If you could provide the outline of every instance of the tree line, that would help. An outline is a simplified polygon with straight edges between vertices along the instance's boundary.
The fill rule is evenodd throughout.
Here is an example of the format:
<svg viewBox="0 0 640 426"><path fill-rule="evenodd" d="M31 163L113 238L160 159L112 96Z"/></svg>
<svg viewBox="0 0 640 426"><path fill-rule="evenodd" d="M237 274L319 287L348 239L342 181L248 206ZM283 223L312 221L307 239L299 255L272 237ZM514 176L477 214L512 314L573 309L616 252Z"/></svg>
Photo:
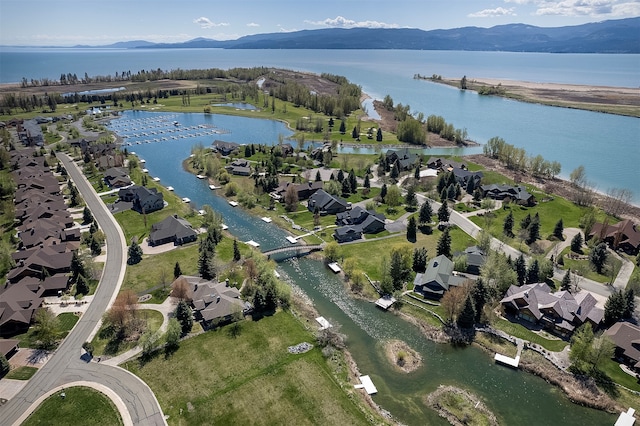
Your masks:
<svg viewBox="0 0 640 426"><path fill-rule="evenodd" d="M533 156L528 156L525 150L510 144L500 137L491 137L483 147L483 152L485 156L496 159L511 169L518 171L529 172L535 176L541 176L550 178L554 178L561 173L561 164L555 160L551 162L544 159L541 155Z"/></svg>

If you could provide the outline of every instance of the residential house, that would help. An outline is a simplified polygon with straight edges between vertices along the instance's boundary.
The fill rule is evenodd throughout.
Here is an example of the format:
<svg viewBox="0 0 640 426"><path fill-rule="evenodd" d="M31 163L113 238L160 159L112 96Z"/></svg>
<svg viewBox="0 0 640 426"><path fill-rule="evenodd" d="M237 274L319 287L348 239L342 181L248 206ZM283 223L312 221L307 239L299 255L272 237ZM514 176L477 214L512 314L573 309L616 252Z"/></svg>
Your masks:
<svg viewBox="0 0 640 426"><path fill-rule="evenodd" d="M7 360L17 353L19 349L19 345L20 341L15 339L0 339L0 354L4 356Z"/></svg>
<svg viewBox="0 0 640 426"><path fill-rule="evenodd" d="M320 215L335 214L348 210L350 207L346 200L332 195L321 189L320 189L311 195L308 201L308 210L312 212L318 211Z"/></svg>
<svg viewBox="0 0 640 426"><path fill-rule="evenodd" d="M462 188L466 188L469 183L469 180L473 179L474 183L474 188L478 187L484 174L480 171L472 172L465 169L459 168L453 168L451 171L454 175L458 184L460 184Z"/></svg>
<svg viewBox="0 0 640 426"><path fill-rule="evenodd" d="M221 154L223 156L227 156L238 149L240 148L240 144L233 142L227 142L219 140L215 140L212 145L214 151Z"/></svg>
<svg viewBox="0 0 640 426"><path fill-rule="evenodd" d="M249 161L245 159L235 159L232 163L224 168L234 175L245 176L250 176L252 171Z"/></svg>
<svg viewBox="0 0 640 426"><path fill-rule="evenodd" d="M44 146L44 137L42 132L41 125L34 119L29 120L25 120L22 124L21 129L17 132L21 142L26 146L32 147L37 146Z"/></svg>
<svg viewBox="0 0 640 426"><path fill-rule="evenodd" d="M466 258L467 267L466 272L476 275L480 275L480 270L486 261L487 256L478 246L472 246L467 248L462 252L454 253L454 256L465 256Z"/></svg>
<svg viewBox="0 0 640 426"><path fill-rule="evenodd" d="M386 218L383 214L367 210L357 205L353 209L336 214L336 224L338 227L334 233L334 238L340 243L355 240L361 238L362 234L374 234L380 232L385 229L385 222Z"/></svg>
<svg viewBox="0 0 640 426"><path fill-rule="evenodd" d="M596 237L605 242L614 249L621 249L630 254L637 254L640 247L640 233L636 224L634 224L631 220L627 219L613 225L611 225L604 223L595 223L589 235L589 238Z"/></svg>
<svg viewBox="0 0 640 426"><path fill-rule="evenodd" d="M42 296L43 290L41 289L35 292L29 290L26 286L16 285L5 285L4 289L0 289L0 336L13 335L18 334L27 330L36 311L42 304L43 300Z"/></svg>
<svg viewBox="0 0 640 426"><path fill-rule="evenodd" d="M148 238L148 242L150 246L156 246L172 242L176 245L180 245L195 241L197 240L197 234L188 221L175 215L167 217L162 221L152 225L152 229Z"/></svg>
<svg viewBox="0 0 640 426"><path fill-rule="evenodd" d="M420 162L420 154L410 152L409 148L405 148L398 150L387 150L385 155L387 161L390 166L397 162L400 171L404 171L414 169L416 165Z"/></svg>
<svg viewBox="0 0 640 426"><path fill-rule="evenodd" d="M66 251L66 247L59 245L49 245L35 250L28 258L21 260L15 268L11 269L7 275L7 280L12 283L16 283L25 277L34 277L43 278L47 275L52 275L69 272L73 253L69 251Z"/></svg>
<svg viewBox="0 0 640 426"><path fill-rule="evenodd" d="M114 167L107 169L104 173L104 180L106 184L110 187L115 188L121 188L132 184L131 180L127 172L124 168L118 167Z"/></svg>
<svg viewBox="0 0 640 426"><path fill-rule="evenodd" d="M439 255L428 262L425 272L416 274L414 281L414 291L421 294L425 297L436 299L440 299L449 288L462 285L468 278L457 274L454 270L454 264L450 259L443 255Z"/></svg>
<svg viewBox="0 0 640 426"><path fill-rule="evenodd" d="M506 312L526 321L540 326L562 337L567 337L578 327L586 322L590 323L595 330L599 327L604 317L604 310L596 306L597 300L589 293L583 290L575 294L564 291L553 293L545 283L538 283L519 286L510 286L504 298L500 301Z"/></svg>
<svg viewBox="0 0 640 426"><path fill-rule="evenodd" d="M494 184L484 185L480 187L483 192L483 196L499 200L508 200L517 204L525 206L533 206L536 201L534 196L527 191L525 187L519 186L504 185Z"/></svg>
<svg viewBox="0 0 640 426"><path fill-rule="evenodd" d="M155 188L147 188L143 186L138 186L135 190L135 194L133 198L133 204L132 209L141 213L148 213L160 210L164 207L164 201L162 192L160 192Z"/></svg>
<svg viewBox="0 0 640 426"><path fill-rule="evenodd" d="M617 358L633 369L640 373L640 327L637 326L628 322L617 322L604 332L604 335L609 337L616 346L615 354Z"/></svg>
<svg viewBox="0 0 640 426"><path fill-rule="evenodd" d="M240 291L236 288L229 285L228 280L225 282L214 282L205 280L199 277L181 275L171 284L174 289L179 285L184 286L188 289L187 291L186 300L189 301L193 309L196 320L200 321L205 328L224 322L232 320L235 314L244 314L250 311L252 307L249 303L242 301Z"/></svg>
<svg viewBox="0 0 640 426"><path fill-rule="evenodd" d="M286 192L290 185L294 185L298 198L298 200L306 200L317 191L323 188L323 182L317 181L299 184L295 184L288 182L283 182L269 195L273 198L277 200L281 200L284 196Z"/></svg>

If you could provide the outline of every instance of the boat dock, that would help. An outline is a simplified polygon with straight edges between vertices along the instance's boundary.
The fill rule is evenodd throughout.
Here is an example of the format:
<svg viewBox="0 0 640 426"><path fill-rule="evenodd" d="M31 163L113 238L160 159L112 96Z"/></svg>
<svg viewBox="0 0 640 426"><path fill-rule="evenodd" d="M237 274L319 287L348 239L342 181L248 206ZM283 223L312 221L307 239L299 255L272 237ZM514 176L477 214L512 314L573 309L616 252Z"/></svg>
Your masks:
<svg viewBox="0 0 640 426"><path fill-rule="evenodd" d="M286 237L287 241L288 241L292 244L296 244L298 241L295 237L289 236Z"/></svg>
<svg viewBox="0 0 640 426"><path fill-rule="evenodd" d="M521 354L524 347L524 341L521 339L517 339L517 353L515 358L508 357L504 355L497 353L495 354L494 359L496 362L513 368L518 368Z"/></svg>
<svg viewBox="0 0 640 426"><path fill-rule="evenodd" d="M272 221L272 219L268 217L263 217L260 219L266 223L271 223Z"/></svg>
<svg viewBox="0 0 640 426"><path fill-rule="evenodd" d="M359 378L361 382L361 384L354 385L354 388L359 389L360 389L364 388L366 392L370 395L375 394L377 393L377 389L368 375L364 375L366 376L360 376Z"/></svg>
<svg viewBox="0 0 640 426"><path fill-rule="evenodd" d="M385 310L388 310L396 301L397 300L393 297L389 296L385 296L380 298L375 302L375 305Z"/></svg>
<svg viewBox="0 0 640 426"><path fill-rule="evenodd" d="M329 263L328 266L334 273L338 273L341 272L341 269L336 262L331 262L333 263Z"/></svg>
<svg viewBox="0 0 640 426"><path fill-rule="evenodd" d="M246 244L251 246L257 248L261 245L253 240L250 240L246 242Z"/></svg>
<svg viewBox="0 0 640 426"><path fill-rule="evenodd" d="M320 330L324 330L329 328L333 326L323 317L319 317L315 320L321 325Z"/></svg>
<svg viewBox="0 0 640 426"><path fill-rule="evenodd" d="M189 203L192 201L189 198L185 197L183 198L182 199L183 203Z"/></svg>
<svg viewBox="0 0 640 426"><path fill-rule="evenodd" d="M235 201L231 200L227 202L230 204L228 205L231 205L233 207L237 207L239 203Z"/></svg>

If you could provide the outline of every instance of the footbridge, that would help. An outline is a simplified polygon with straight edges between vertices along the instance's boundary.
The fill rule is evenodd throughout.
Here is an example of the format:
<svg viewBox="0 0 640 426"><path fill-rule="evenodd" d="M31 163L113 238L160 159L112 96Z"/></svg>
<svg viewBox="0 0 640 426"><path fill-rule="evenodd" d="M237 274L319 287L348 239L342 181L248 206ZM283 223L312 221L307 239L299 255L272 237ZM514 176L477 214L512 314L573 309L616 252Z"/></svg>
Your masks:
<svg viewBox="0 0 640 426"><path fill-rule="evenodd" d="M319 245L290 245L265 251L262 253L268 257L272 255L281 253L292 252L298 255L303 253L307 253L324 249L325 244L321 244Z"/></svg>

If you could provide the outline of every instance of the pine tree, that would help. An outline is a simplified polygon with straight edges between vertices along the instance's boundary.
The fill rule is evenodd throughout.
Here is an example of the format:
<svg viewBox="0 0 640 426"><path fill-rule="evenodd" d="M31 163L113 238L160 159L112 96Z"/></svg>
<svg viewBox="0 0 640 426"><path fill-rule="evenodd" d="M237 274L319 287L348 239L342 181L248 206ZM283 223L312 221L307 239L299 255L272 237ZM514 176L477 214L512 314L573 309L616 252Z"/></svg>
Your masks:
<svg viewBox="0 0 640 426"><path fill-rule="evenodd" d="M351 169L351 171L349 173L348 178L350 186L350 192L355 194L357 191L357 181L355 173L353 169Z"/></svg>
<svg viewBox="0 0 640 426"><path fill-rule="evenodd" d="M383 140L383 136L381 128L378 128L376 137L376 141L381 142Z"/></svg>
<svg viewBox="0 0 640 426"><path fill-rule="evenodd" d="M76 293L79 294L86 295L88 294L90 290L89 285L87 280L84 276L80 275L76 283Z"/></svg>
<svg viewBox="0 0 640 426"><path fill-rule="evenodd" d="M180 265L178 261L177 260L174 266L174 279L176 279L180 276L182 275L182 271Z"/></svg>
<svg viewBox="0 0 640 426"><path fill-rule="evenodd" d="M476 188L476 183L474 178L469 176L467 184L465 189L468 194L473 194Z"/></svg>
<svg viewBox="0 0 640 426"><path fill-rule="evenodd" d="M563 240L563 232L564 228L563 225L563 221L561 217L556 224L554 228L553 235L560 240Z"/></svg>
<svg viewBox="0 0 640 426"><path fill-rule="evenodd" d="M387 192L387 185L385 184L384 183L381 189L380 196L380 197L383 202L385 201L385 199Z"/></svg>
<svg viewBox="0 0 640 426"><path fill-rule="evenodd" d="M405 196L405 204L407 205L408 209L410 209L414 210L417 204L417 199L414 186L410 186L407 190L407 192Z"/></svg>
<svg viewBox="0 0 640 426"><path fill-rule="evenodd" d="M424 247L414 248L412 268L415 273L421 273L425 272L427 263L427 249Z"/></svg>
<svg viewBox="0 0 640 426"><path fill-rule="evenodd" d="M344 173L341 169L340 171L339 169L337 177L338 182L342 183L344 180Z"/></svg>
<svg viewBox="0 0 640 426"><path fill-rule="evenodd" d="M589 259L598 274L601 274L604 268L608 255L607 251L607 247L605 243L600 243L592 249L590 254Z"/></svg>
<svg viewBox="0 0 640 426"><path fill-rule="evenodd" d="M93 222L93 216L90 210L86 205L83 210L83 224L88 224Z"/></svg>
<svg viewBox="0 0 640 426"><path fill-rule="evenodd" d="M417 233L417 226L416 221L414 216L411 216L408 221L406 236L408 241L414 242L416 241Z"/></svg>
<svg viewBox="0 0 640 426"><path fill-rule="evenodd" d="M180 324L182 333L184 335L190 332L193 326L193 320L191 308L189 306L183 299L178 304L174 315Z"/></svg>
<svg viewBox="0 0 640 426"><path fill-rule="evenodd" d="M322 181L321 175L319 170L316 172L315 181L318 182Z"/></svg>
<svg viewBox="0 0 640 426"><path fill-rule="evenodd" d="M419 212L419 222L422 224L426 224L431 223L431 218L433 214L432 209L430 203L427 199L421 206Z"/></svg>
<svg viewBox="0 0 640 426"><path fill-rule="evenodd" d="M508 237L512 237L514 236L513 231L514 220L512 211L509 211L509 213L505 218L503 226L503 233Z"/></svg>
<svg viewBox="0 0 640 426"><path fill-rule="evenodd" d="M417 164L414 173L414 178L416 179L420 179L420 164Z"/></svg>
<svg viewBox="0 0 640 426"><path fill-rule="evenodd" d="M522 253L521 253L519 257L515 260L514 267L515 272L516 272L518 284L521 285L525 284L527 273L526 263Z"/></svg>
<svg viewBox="0 0 640 426"><path fill-rule="evenodd" d="M233 250L233 260L236 262L240 260L241 259L241 255L240 251L238 247L237 240L234 239Z"/></svg>
<svg viewBox="0 0 640 426"><path fill-rule="evenodd" d="M537 259L534 259L529 267L527 271L527 283L531 284L532 283L538 283L540 279L540 272L539 263Z"/></svg>
<svg viewBox="0 0 640 426"><path fill-rule="evenodd" d="M467 296L465 301L464 306L457 319L457 323L460 328L467 329L473 327L475 320L476 316L476 312L472 301L470 296Z"/></svg>
<svg viewBox="0 0 640 426"><path fill-rule="evenodd" d="M134 265L139 263L142 259L143 253L141 248L134 240L128 250L128 256L127 263L130 265Z"/></svg>
<svg viewBox="0 0 640 426"><path fill-rule="evenodd" d="M536 215L532 220L528 227L528 237L526 243L528 244L532 244L539 239L540 239L540 225L539 218L536 213Z"/></svg>
<svg viewBox="0 0 640 426"><path fill-rule="evenodd" d="M581 253L582 251L583 240L580 232L579 232L572 238L570 248L571 246L571 251L577 253Z"/></svg>
<svg viewBox="0 0 640 426"><path fill-rule="evenodd" d="M561 290L566 291L570 291L571 289L571 278L570 274L572 270L568 269L563 277L561 284Z"/></svg>
<svg viewBox="0 0 640 426"><path fill-rule="evenodd" d="M521 220L520 224L520 228L523 229L528 229L528 228L531 223L531 216L529 213Z"/></svg>
<svg viewBox="0 0 640 426"><path fill-rule="evenodd" d="M471 294L474 302L474 306L476 314L475 322L480 322L483 309L485 305L489 299L489 295L488 290L484 284L483 278L479 277L476 281L472 289Z"/></svg>
<svg viewBox="0 0 640 426"><path fill-rule="evenodd" d="M451 200L457 199L456 198L456 188L454 184L450 184L447 188L447 198Z"/></svg>
<svg viewBox="0 0 640 426"><path fill-rule="evenodd" d="M447 256L445 257L451 258L451 237L449 232L449 228L445 228L440 237L438 241L436 250L437 256L442 255Z"/></svg>
<svg viewBox="0 0 640 426"><path fill-rule="evenodd" d="M439 222L448 222L450 217L450 212L446 201L444 201L438 210L438 214L437 212Z"/></svg>
<svg viewBox="0 0 640 426"><path fill-rule="evenodd" d="M393 166L391 170L390 177L393 179L397 179L399 176L399 170L398 163L397 161L393 163Z"/></svg>
<svg viewBox="0 0 640 426"><path fill-rule="evenodd" d="M370 181L369 176L370 175L366 174L364 180L363 186L368 189L370 188Z"/></svg>

